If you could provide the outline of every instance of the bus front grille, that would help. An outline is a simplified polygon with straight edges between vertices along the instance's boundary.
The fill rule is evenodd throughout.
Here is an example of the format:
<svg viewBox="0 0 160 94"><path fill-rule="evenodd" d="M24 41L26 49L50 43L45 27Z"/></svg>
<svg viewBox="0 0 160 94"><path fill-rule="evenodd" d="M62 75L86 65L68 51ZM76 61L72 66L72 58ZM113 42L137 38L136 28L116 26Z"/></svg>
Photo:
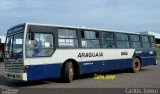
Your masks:
<svg viewBox="0 0 160 94"><path fill-rule="evenodd" d="M22 73L23 71L23 63L18 61L19 60L8 60L6 61L5 62L5 72L18 73Z"/></svg>

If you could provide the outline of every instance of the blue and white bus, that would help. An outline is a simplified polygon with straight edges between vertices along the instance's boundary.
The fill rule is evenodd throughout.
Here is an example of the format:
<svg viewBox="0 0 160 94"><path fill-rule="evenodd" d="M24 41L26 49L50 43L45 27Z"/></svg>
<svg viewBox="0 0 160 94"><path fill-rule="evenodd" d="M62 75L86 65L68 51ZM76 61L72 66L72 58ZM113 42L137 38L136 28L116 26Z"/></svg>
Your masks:
<svg viewBox="0 0 160 94"><path fill-rule="evenodd" d="M139 72L142 67L150 65L156 65L156 54L155 41L154 36L148 35L144 35L137 33L125 32L110 30L97 29L93 28L79 27L70 26L54 25L41 24L31 23L23 23L25 24L20 24L9 29L6 36L5 51L5 77L8 78L27 81L37 80L49 78L62 77L64 78L66 82L71 82L75 78L82 74L86 73L97 72L103 72L111 70L123 69L128 68L132 69L133 72Z"/></svg>

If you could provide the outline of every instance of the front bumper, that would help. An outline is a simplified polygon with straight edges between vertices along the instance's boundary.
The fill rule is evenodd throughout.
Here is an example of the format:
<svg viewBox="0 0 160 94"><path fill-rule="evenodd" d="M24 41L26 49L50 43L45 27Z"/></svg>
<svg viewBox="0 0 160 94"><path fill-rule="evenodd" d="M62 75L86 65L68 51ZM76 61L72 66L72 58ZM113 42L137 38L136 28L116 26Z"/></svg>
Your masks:
<svg viewBox="0 0 160 94"><path fill-rule="evenodd" d="M27 73L17 73L5 72L4 77L5 75L5 79L6 78L12 79L19 80L27 81Z"/></svg>

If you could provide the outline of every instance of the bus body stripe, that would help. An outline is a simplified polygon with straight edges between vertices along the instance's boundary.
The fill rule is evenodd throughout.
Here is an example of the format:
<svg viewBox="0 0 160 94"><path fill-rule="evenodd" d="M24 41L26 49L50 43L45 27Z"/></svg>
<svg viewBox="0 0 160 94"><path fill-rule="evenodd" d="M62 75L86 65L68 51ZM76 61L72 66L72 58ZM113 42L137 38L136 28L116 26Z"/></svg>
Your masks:
<svg viewBox="0 0 160 94"><path fill-rule="evenodd" d="M80 68L80 74L95 72L106 72L112 70L128 68L131 68L132 66L132 61L133 59L131 58L129 59L112 60L97 61L79 62ZM60 64L54 64L38 65L31 65L28 67L27 74L27 79L30 80L38 80L48 78L54 78L58 77L57 78L61 77L61 69L62 63L58 63ZM143 64L142 66L152 65L156 64L154 63L156 62L154 57L150 57L152 58L145 59L147 58L143 59L142 58Z"/></svg>
<svg viewBox="0 0 160 94"><path fill-rule="evenodd" d="M61 64L49 64L45 65L32 65L28 67L27 72L28 75L27 76L28 80L38 80L47 78L60 77L60 74Z"/></svg>

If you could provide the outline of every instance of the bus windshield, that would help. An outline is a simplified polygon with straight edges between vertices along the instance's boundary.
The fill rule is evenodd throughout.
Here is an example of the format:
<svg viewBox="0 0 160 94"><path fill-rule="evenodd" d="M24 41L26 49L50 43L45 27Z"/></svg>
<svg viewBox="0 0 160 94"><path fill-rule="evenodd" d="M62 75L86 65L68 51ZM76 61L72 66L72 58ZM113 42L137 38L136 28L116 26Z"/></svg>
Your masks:
<svg viewBox="0 0 160 94"><path fill-rule="evenodd" d="M23 38L23 33L17 33L19 34L15 34L8 36L7 35L5 50L5 58L22 58L22 50L23 46L22 42Z"/></svg>

